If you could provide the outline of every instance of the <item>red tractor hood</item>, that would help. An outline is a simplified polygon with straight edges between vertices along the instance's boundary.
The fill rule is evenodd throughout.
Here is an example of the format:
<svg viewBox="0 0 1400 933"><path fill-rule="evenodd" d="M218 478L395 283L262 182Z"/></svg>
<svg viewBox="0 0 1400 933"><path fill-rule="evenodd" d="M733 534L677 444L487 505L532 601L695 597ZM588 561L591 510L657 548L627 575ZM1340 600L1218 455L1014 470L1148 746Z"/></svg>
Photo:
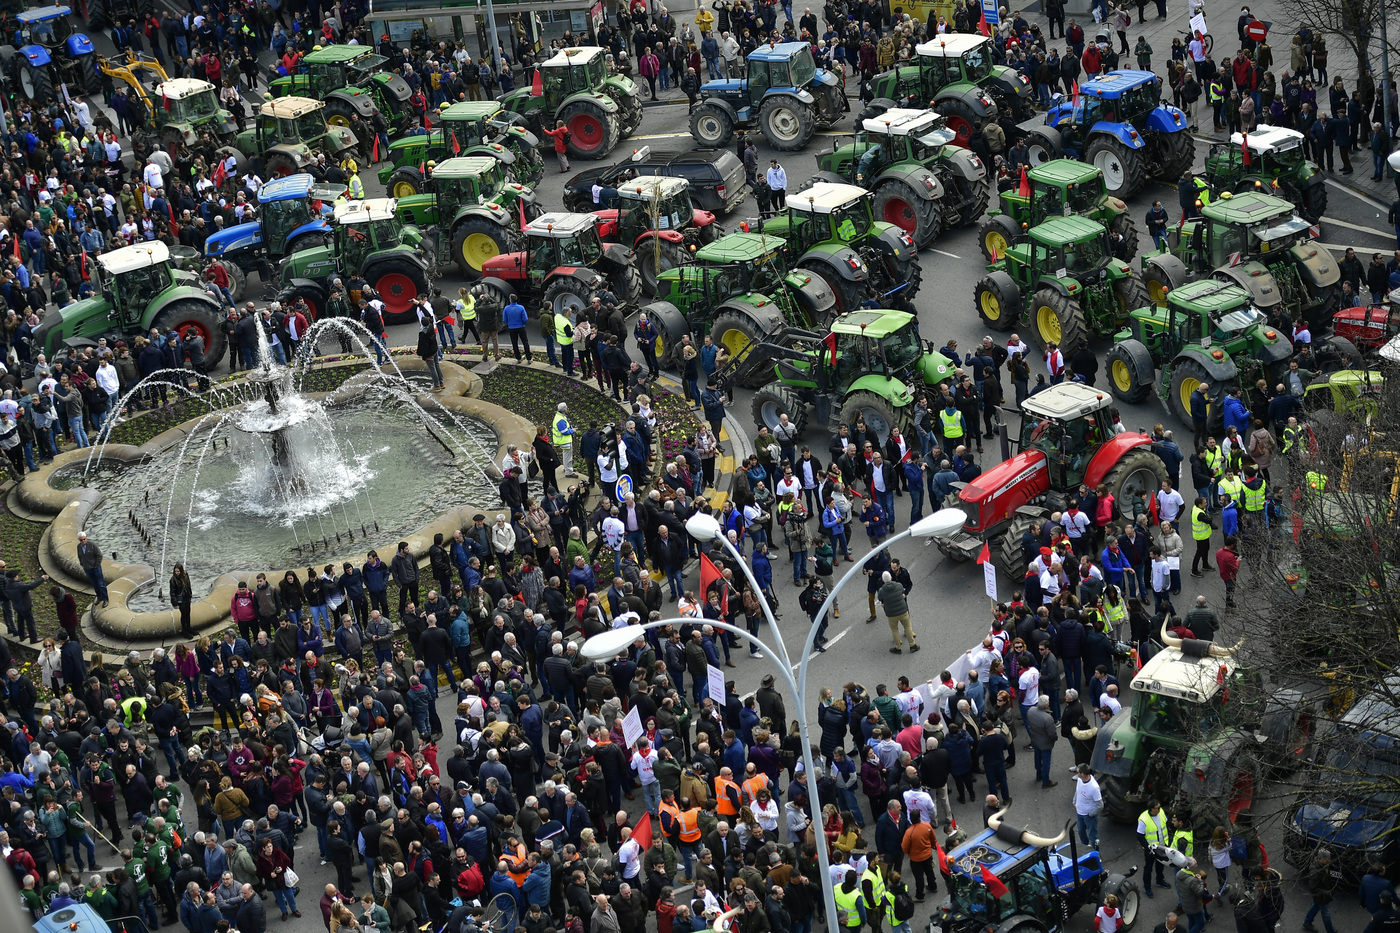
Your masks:
<svg viewBox="0 0 1400 933"><path fill-rule="evenodd" d="M959 498L973 508L968 509L969 518L964 530L970 533L978 533L1009 519L1018 508L1045 494L1049 489L1049 472L1046 456L1039 449L1021 452L993 468L984 472L960 491Z"/></svg>
<svg viewBox="0 0 1400 933"><path fill-rule="evenodd" d="M527 256L525 252L501 253L486 260L482 266L483 275L509 280L521 279L525 277L526 262Z"/></svg>
<svg viewBox="0 0 1400 933"><path fill-rule="evenodd" d="M1400 311L1394 311L1387 307L1371 306L1341 309L1334 316L1334 335L1350 340L1360 349L1373 349L1379 347L1400 330Z"/></svg>
<svg viewBox="0 0 1400 933"><path fill-rule="evenodd" d="M697 209L693 209L692 222L693 226L698 227L704 227L715 223L715 215L709 211Z"/></svg>

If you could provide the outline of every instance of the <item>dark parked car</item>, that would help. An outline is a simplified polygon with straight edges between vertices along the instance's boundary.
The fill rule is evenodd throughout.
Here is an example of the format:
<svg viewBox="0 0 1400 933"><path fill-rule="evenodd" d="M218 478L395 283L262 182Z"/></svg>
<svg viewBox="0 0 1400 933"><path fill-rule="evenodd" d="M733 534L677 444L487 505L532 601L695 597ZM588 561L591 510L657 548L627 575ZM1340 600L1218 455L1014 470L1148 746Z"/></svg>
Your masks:
<svg viewBox="0 0 1400 933"><path fill-rule="evenodd" d="M738 206L751 190L745 181L743 163L729 150L709 149L691 150L683 152L654 150L649 146L643 146L633 152L629 158L611 165L592 168L574 175L566 184L563 196L564 208L569 211L586 212L594 210L591 190L595 180L600 180L604 186L615 187L631 172L641 175L659 175L683 178L689 181L692 201L695 207L718 214L728 213Z"/></svg>

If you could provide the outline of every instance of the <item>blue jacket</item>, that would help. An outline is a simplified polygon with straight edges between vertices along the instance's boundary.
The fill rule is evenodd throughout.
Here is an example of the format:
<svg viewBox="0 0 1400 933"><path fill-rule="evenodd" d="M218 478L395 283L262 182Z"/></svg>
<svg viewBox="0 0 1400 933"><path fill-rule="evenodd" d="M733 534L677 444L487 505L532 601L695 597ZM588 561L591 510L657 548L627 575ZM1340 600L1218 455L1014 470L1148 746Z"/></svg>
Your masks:
<svg viewBox="0 0 1400 933"><path fill-rule="evenodd" d="M471 629L465 613L459 613L451 624L449 631L453 644L455 648L471 647Z"/></svg>
<svg viewBox="0 0 1400 933"><path fill-rule="evenodd" d="M508 329L521 329L525 327L528 320L528 315L523 305L514 300L503 309L503 321Z"/></svg>
<svg viewBox="0 0 1400 933"><path fill-rule="evenodd" d="M1107 546L1101 551L1100 558L1102 569L1107 580L1112 583L1121 587L1124 581L1124 573L1133 566L1130 557L1120 547L1116 552Z"/></svg>
<svg viewBox="0 0 1400 933"><path fill-rule="evenodd" d="M510 894L517 902L519 914L523 914L526 910L525 896L522 890L507 873L497 871L491 876L489 884L489 891L492 898L504 893Z"/></svg>
<svg viewBox="0 0 1400 933"><path fill-rule="evenodd" d="M371 593L379 593L387 591L390 574L389 565L381 560L376 567L367 561L362 568L366 589Z"/></svg>
<svg viewBox="0 0 1400 933"><path fill-rule="evenodd" d="M528 740L538 748L542 748L544 726L541 708L536 704L532 704L520 713L518 723L522 732Z"/></svg>
<svg viewBox="0 0 1400 933"><path fill-rule="evenodd" d="M722 765L730 768L733 774L737 775L744 773L747 760L746 750L742 742L736 741L727 745L722 755Z"/></svg>
<svg viewBox="0 0 1400 933"><path fill-rule="evenodd" d="M1221 514L1222 522L1222 532L1225 537L1229 537L1238 533L1239 524L1238 519L1238 507L1237 503L1232 502L1226 507L1222 508Z"/></svg>
<svg viewBox="0 0 1400 933"><path fill-rule="evenodd" d="M489 858L489 842L487 830L484 826L478 825L466 833L462 840L462 846L473 859L480 863L485 863Z"/></svg>
<svg viewBox="0 0 1400 933"><path fill-rule="evenodd" d="M970 772L972 767L971 748L971 742L964 729L946 738L940 747L948 751L950 758L950 774L964 774Z"/></svg>
<svg viewBox="0 0 1400 933"><path fill-rule="evenodd" d="M1235 427L1243 439L1249 433L1251 421L1250 412L1241 399L1234 396L1226 396L1224 403L1224 421L1227 428L1231 426Z"/></svg>
<svg viewBox="0 0 1400 933"><path fill-rule="evenodd" d="M766 554L755 552L752 557L751 562L752 570L761 590L772 590L773 574L770 559Z"/></svg>
<svg viewBox="0 0 1400 933"><path fill-rule="evenodd" d="M362 571L356 571L353 567L348 571L342 574L338 581L345 595L346 599L352 602L357 602L365 597L365 577Z"/></svg>
<svg viewBox="0 0 1400 933"><path fill-rule="evenodd" d="M520 888L527 905L540 905L547 913L549 905L551 890L551 870L548 862L543 862L530 871Z"/></svg>
<svg viewBox="0 0 1400 933"><path fill-rule="evenodd" d="M1190 414L1193 421L1205 421L1207 418L1207 402L1204 394L1199 392L1193 392L1190 396Z"/></svg>

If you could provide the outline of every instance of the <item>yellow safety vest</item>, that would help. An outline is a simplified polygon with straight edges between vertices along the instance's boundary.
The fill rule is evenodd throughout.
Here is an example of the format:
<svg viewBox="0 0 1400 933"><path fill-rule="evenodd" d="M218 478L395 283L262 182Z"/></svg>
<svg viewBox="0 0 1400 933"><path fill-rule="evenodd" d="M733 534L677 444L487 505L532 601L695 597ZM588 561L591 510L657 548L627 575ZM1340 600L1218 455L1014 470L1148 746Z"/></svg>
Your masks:
<svg viewBox="0 0 1400 933"><path fill-rule="evenodd" d="M1139 820L1146 828L1145 837L1148 844L1160 844L1165 838L1166 817L1164 811L1159 810L1159 815L1155 818L1151 815L1150 808L1140 814Z"/></svg>
<svg viewBox="0 0 1400 933"><path fill-rule="evenodd" d="M362 181L357 173L351 176L348 186L350 197L356 199L363 199L365 195L365 190Z"/></svg>
<svg viewBox="0 0 1400 933"><path fill-rule="evenodd" d="M1216 476L1220 475L1223 456L1219 448L1206 448L1202 454L1203 460L1211 472L1212 476Z"/></svg>
<svg viewBox="0 0 1400 933"><path fill-rule="evenodd" d="M1194 836L1192 831L1188 829L1182 829L1174 832L1171 838L1171 847L1181 852L1189 858L1193 857L1194 845Z"/></svg>
<svg viewBox="0 0 1400 933"><path fill-rule="evenodd" d="M1286 427L1283 432L1283 444L1282 451L1285 455L1289 454L1300 438L1302 431L1301 427Z"/></svg>
<svg viewBox="0 0 1400 933"><path fill-rule="evenodd" d="M861 890L859 885L855 890L848 892L838 885L833 894L837 907L847 912L847 918L846 927L852 929L858 928L862 925L858 906L861 896Z"/></svg>
<svg viewBox="0 0 1400 933"><path fill-rule="evenodd" d="M864 901L867 911L882 908L886 899L886 888L878 872L869 867L861 877L860 889L863 894L865 881L869 880L871 884L871 893L874 899L873 903L869 900Z"/></svg>
<svg viewBox="0 0 1400 933"><path fill-rule="evenodd" d="M1218 489L1221 494L1229 493L1234 501L1239 502L1244 483L1236 476L1233 480L1227 479L1222 479L1218 481Z"/></svg>
<svg viewBox="0 0 1400 933"><path fill-rule="evenodd" d="M461 299L457 302L457 306L460 316L463 321L472 321L476 320L477 316L474 297L469 292L466 297Z"/></svg>
<svg viewBox="0 0 1400 933"><path fill-rule="evenodd" d="M1105 601L1104 606L1104 610L1107 622L1111 625L1125 621L1127 617L1127 612L1125 603L1120 600L1117 604Z"/></svg>
<svg viewBox="0 0 1400 933"><path fill-rule="evenodd" d="M573 435L564 430L570 427L567 417L563 412L556 412L552 427L552 441L555 446L568 447L572 445Z"/></svg>
<svg viewBox="0 0 1400 933"><path fill-rule="evenodd" d="M555 319L555 339L560 346L570 346L574 343L573 332L573 322L565 315L557 315Z"/></svg>
<svg viewBox="0 0 1400 933"><path fill-rule="evenodd" d="M1258 488L1252 488L1249 484L1245 484L1243 488L1245 499L1245 512L1259 512L1263 510L1267 494L1267 483L1262 476L1258 478Z"/></svg>
<svg viewBox="0 0 1400 933"><path fill-rule="evenodd" d="M1325 492L1328 480L1327 474L1311 470L1306 473L1305 480L1308 487L1313 491L1319 493Z"/></svg>
<svg viewBox="0 0 1400 933"><path fill-rule="evenodd" d="M961 438L964 433L962 413L957 411L950 413L946 409L939 413L945 438L954 439Z"/></svg>
<svg viewBox="0 0 1400 933"><path fill-rule="evenodd" d="M1211 537L1213 530L1205 510L1194 506L1192 510L1191 521L1193 539L1200 541L1207 540Z"/></svg>

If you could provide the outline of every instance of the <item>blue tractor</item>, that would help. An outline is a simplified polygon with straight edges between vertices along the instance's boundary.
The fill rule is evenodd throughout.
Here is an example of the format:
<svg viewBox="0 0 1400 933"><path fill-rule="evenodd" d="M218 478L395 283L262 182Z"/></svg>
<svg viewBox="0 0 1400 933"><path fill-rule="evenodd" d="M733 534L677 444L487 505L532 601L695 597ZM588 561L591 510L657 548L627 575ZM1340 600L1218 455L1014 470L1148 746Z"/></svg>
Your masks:
<svg viewBox="0 0 1400 933"><path fill-rule="evenodd" d="M272 285L276 281L272 271L284 257L302 250L329 245L334 241L334 232L329 222L334 200L345 192L344 186L319 183L309 173L299 173L270 181L260 188L258 194L259 218L229 227L207 237L204 247L205 262L221 264L229 275L231 291L236 302L243 298L248 273L257 271L265 284Z"/></svg>
<svg viewBox="0 0 1400 933"><path fill-rule="evenodd" d="M1094 913L1108 894L1116 895L1121 913L1120 930L1131 930L1139 917L1142 900L1141 885L1133 879L1137 866L1123 874L1108 872L1098 851L1090 848L1081 853L1067 825L1058 836L1047 838L1005 824L1006 808L990 816L987 828L948 853L945 874L949 896L929 919L928 933L981 933L992 930L1014 933L1059 933L1067 929L1068 917L1082 908ZM1007 891L996 897L982 872L984 866Z"/></svg>
<svg viewBox="0 0 1400 933"><path fill-rule="evenodd" d="M1030 162L1034 166L1064 156L1088 162L1101 169L1108 195L1125 200L1140 190L1149 176L1173 184L1194 162L1194 144L1184 112L1160 101L1161 79L1151 71L1115 70L1080 84L1077 102L1055 101L1043 119L1023 124Z"/></svg>
<svg viewBox="0 0 1400 933"><path fill-rule="evenodd" d="M784 151L802 150L817 128L828 128L850 109L841 75L817 67L808 42L791 42L761 46L747 56L747 77L708 82L700 88L700 100L690 112L691 136L704 148L723 148L730 142L736 129L750 129L756 125L772 148Z"/></svg>
<svg viewBox="0 0 1400 933"><path fill-rule="evenodd" d="M66 84L70 95L94 93L98 88L100 80L98 57L88 36L74 31L72 11L68 6L48 6L22 11L11 20L12 31L4 37L8 42L0 47L0 66L14 87L20 88L27 98L37 103L46 103L56 97L59 85Z"/></svg>

